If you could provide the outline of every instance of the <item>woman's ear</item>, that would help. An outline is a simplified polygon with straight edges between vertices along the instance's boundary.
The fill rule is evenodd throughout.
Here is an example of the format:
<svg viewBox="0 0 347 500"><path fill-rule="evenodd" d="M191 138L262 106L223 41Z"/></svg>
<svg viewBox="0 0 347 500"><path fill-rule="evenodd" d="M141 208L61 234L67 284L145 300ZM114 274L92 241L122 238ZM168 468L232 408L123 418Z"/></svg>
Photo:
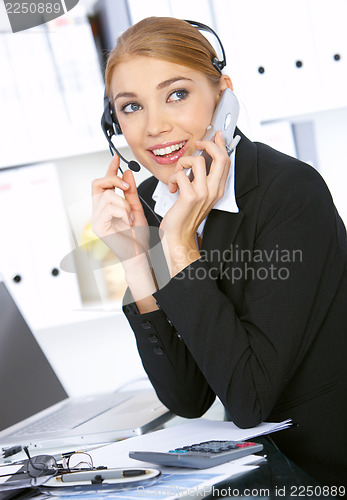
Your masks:
<svg viewBox="0 0 347 500"><path fill-rule="evenodd" d="M231 80L229 76L227 75L222 75L220 81L220 94L227 88L231 88L229 89L233 90L233 85Z"/></svg>

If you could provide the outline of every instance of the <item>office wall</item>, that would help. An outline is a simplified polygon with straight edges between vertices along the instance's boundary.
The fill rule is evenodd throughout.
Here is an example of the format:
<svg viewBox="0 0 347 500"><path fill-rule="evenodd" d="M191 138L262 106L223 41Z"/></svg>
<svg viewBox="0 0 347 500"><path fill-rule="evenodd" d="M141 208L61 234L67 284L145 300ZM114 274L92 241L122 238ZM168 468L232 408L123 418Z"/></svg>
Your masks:
<svg viewBox="0 0 347 500"><path fill-rule="evenodd" d="M80 9L68 23L54 23L49 31L44 28L16 35L5 33L0 34L1 88L0 147L1 185L9 185L8 179L19 177L21 186L30 173L44 168L54 185L52 199L40 198L35 189L35 204L27 187L19 199L27 220L25 244L15 243L22 234L9 234L12 214L5 199L0 217L3 256L7 248L6 264L0 260L0 271L6 274L12 290L46 353L71 394L100 391L116 387L143 374L132 333L120 311L120 300L108 301L102 273L87 272L53 275L49 273L59 264L56 257L45 275L58 291L56 296L44 286L34 293L38 286L37 276L42 274L44 260L30 258L27 241L31 240L30 251L38 254L51 243L52 255L63 242L59 257L72 253L80 246L81 237L89 220L91 207L91 180L106 173L110 158L99 124L102 109L103 83L90 30L83 12L83 5L93 8L93 1L80 1ZM241 102L240 128L254 140L263 140L291 154L297 154L293 126L307 123L310 136L307 161L312 161L327 182L342 217L347 223L347 202L344 191L347 179L347 162L344 151L344 139L347 135L346 67L347 55L343 23L346 16L346 1L331 0L328 11L321 0L262 0L244 0L240 3L233 0L128 0L129 11L134 22L147 15L170 15L194 19L209 24L219 32L227 53L227 68ZM42 217L53 199L59 222L49 228ZM30 276L27 281L13 282L18 269L25 269ZM6 32L6 18L0 1L0 25ZM48 41L60 38L65 43L56 42L52 54ZM120 137L118 145L131 157ZM139 181L147 175L143 169L137 176ZM65 35L69 37L70 43L67 51ZM79 371L84 372L84 380L78 378ZM29 282L29 293L24 287ZM72 298L63 304L69 294Z"/></svg>
<svg viewBox="0 0 347 500"><path fill-rule="evenodd" d="M292 147L289 127L282 126L286 123L293 127L306 122L306 127L296 127L304 134L309 132L309 137L301 136L301 143L310 142L311 153L301 158L298 149L295 154L305 161L311 161L324 177L332 193L334 200L343 220L347 222L347 201L343 191L347 180L347 163L343 150L344 139L347 131L347 95L345 91L347 83L347 40L344 23L347 15L347 2L343 0L332 0L328 5L322 0L245 0L241 2L222 0L213 0L215 26L224 42L228 60L227 70L234 83L235 90L243 106L243 120L253 139L258 139L281 146L290 153ZM270 133L265 129L270 125Z"/></svg>

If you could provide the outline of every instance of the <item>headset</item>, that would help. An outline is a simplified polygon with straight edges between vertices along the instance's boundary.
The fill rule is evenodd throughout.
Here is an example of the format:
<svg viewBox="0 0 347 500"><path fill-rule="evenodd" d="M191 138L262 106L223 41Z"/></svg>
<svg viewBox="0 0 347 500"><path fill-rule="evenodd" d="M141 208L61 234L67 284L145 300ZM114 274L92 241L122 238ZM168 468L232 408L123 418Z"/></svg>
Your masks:
<svg viewBox="0 0 347 500"><path fill-rule="evenodd" d="M125 164L134 172L138 172L141 168L138 162L134 160L127 161L114 145L112 141L112 136L122 134L121 128L117 119L116 114L112 105L111 100L107 97L105 88L104 97L104 111L101 120L101 126L108 142L109 148L112 155L113 156L115 152ZM206 31L212 34L218 42L222 55L222 61L215 57L211 61L212 65L222 74L222 70L226 64L226 58L224 48L220 39L215 31L205 24L196 21L184 20L199 30ZM123 174L122 168L119 168L120 172Z"/></svg>

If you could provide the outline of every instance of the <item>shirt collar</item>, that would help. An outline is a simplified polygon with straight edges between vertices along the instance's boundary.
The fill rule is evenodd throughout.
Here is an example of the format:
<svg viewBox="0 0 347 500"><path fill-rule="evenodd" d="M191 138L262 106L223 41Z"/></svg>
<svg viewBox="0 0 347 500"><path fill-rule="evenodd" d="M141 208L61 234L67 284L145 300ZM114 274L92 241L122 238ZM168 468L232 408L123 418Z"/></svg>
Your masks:
<svg viewBox="0 0 347 500"><path fill-rule="evenodd" d="M238 213L239 209L237 205L235 193L235 156L236 150L230 155L231 164L226 182L224 196L214 205L213 209L220 210L231 213ZM157 186L152 195L152 197L155 202L154 211L163 218L168 211L175 203L179 195L178 190L175 194L170 192L167 184L164 183L159 180ZM199 226L197 232L200 237L202 236L204 227L207 217L206 217Z"/></svg>

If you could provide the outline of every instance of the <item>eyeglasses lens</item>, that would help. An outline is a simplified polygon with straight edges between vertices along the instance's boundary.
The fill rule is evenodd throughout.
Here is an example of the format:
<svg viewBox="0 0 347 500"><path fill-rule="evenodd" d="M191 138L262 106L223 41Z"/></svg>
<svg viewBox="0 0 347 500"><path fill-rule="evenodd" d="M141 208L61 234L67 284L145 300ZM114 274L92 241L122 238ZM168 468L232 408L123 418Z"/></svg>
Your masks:
<svg viewBox="0 0 347 500"><path fill-rule="evenodd" d="M69 457L67 461L67 467L69 470L78 469L88 469L93 468L93 462L91 457L89 454L82 452L76 452Z"/></svg>
<svg viewBox="0 0 347 500"><path fill-rule="evenodd" d="M54 474L57 470L58 466L56 461L53 456L45 455L39 455L28 460L27 467L27 471L30 476L34 478L40 477L49 474Z"/></svg>

